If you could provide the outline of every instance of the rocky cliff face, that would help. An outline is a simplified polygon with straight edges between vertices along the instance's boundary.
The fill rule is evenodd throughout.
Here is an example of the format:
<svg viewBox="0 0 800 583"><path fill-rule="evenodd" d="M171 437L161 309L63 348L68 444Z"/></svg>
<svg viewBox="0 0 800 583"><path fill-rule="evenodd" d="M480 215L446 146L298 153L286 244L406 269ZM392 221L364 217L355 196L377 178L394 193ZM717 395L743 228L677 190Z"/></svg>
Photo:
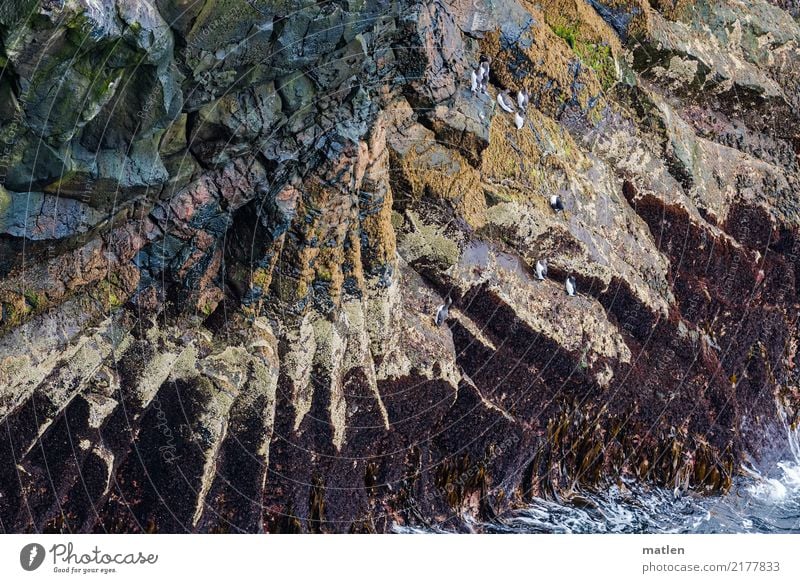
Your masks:
<svg viewBox="0 0 800 583"><path fill-rule="evenodd" d="M396 524L458 527L465 516L489 519L535 495L560 496L629 479L706 494L726 490L745 456L757 456L785 415L794 423L800 404L796 366L800 206L800 31L797 2L782 0L338 0L329 2L268 0L13 0L0 6L0 420L0 531L135 532L384 532ZM531 95L523 129L498 107L495 96L526 87ZM492 59L488 95L471 93L470 73L482 55ZM434 309L449 295L454 301L447 326L434 326ZM531 271L539 257L549 261L549 280L537 281ZM562 281L574 273L580 294L567 298ZM555 193L566 208L557 215L548 204Z"/></svg>

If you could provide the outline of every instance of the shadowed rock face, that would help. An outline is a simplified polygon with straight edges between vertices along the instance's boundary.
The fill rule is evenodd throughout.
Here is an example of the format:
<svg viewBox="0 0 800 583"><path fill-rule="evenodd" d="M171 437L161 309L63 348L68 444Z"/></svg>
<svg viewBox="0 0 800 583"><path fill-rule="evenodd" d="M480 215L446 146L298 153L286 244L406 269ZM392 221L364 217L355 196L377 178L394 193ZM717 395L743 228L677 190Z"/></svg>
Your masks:
<svg viewBox="0 0 800 583"><path fill-rule="evenodd" d="M564 0L192 1L5 2L0 18L0 532L385 532L400 524L462 528L464 515L490 519L534 496L561 496L627 479L703 493L726 491L746 455L757 455L800 410L797 370L800 30L797 2ZM497 106L496 95L526 87L531 97L522 130ZM469 73L483 55L491 59L489 94L471 94ZM447 325L434 326L434 311L449 295L453 300ZM548 259L549 279L537 282L533 269L539 258ZM567 297L563 282L576 276L578 296ZM557 215L548 202L558 193L566 209Z"/></svg>

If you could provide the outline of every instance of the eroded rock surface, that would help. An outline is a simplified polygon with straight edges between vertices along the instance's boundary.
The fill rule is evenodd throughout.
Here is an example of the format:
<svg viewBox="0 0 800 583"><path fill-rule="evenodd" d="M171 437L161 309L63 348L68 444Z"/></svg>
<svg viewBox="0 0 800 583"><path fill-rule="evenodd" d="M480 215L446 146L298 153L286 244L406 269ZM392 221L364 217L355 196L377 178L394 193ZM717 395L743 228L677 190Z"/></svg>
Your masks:
<svg viewBox="0 0 800 583"><path fill-rule="evenodd" d="M559 496L628 479L702 493L726 491L744 459L776 437L783 414L794 424L800 411L796 353L800 248L800 28L797 3L788 1L546 0L217 1L74 0L67 2L6 2L0 9L0 414L0 532L388 532L396 525L462 527L465 514L490 520L536 496ZM531 91L523 128L497 106L498 92ZM488 94L471 93L469 74L483 56L492 61ZM433 312L449 296L454 302L446 325L436 327ZM548 259L548 279L535 279L536 260ZM568 298L563 281L574 274L579 294ZM559 194L566 209L555 214L548 201Z"/></svg>

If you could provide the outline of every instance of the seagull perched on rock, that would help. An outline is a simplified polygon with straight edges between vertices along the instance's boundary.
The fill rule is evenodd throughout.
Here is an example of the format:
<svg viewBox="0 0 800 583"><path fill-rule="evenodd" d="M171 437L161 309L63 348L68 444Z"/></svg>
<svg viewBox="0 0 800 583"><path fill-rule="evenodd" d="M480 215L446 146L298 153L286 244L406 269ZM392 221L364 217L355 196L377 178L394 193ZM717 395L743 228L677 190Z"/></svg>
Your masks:
<svg viewBox="0 0 800 583"><path fill-rule="evenodd" d="M529 102L529 94L527 88L517 91L517 103L520 109L526 110Z"/></svg>
<svg viewBox="0 0 800 583"><path fill-rule="evenodd" d="M575 278L571 275L566 278L565 283L566 292L570 296L575 296L577 291L576 282Z"/></svg>
<svg viewBox="0 0 800 583"><path fill-rule="evenodd" d="M538 280L544 280L548 273L547 262L544 258L536 261L535 269Z"/></svg>
<svg viewBox="0 0 800 583"><path fill-rule="evenodd" d="M517 129L517 130L521 130L524 126L525 122L525 119L523 115L518 111L516 112L515 113L515 125Z"/></svg>
<svg viewBox="0 0 800 583"><path fill-rule="evenodd" d="M555 194L550 197L550 205L552 209L556 212L564 211L563 203L560 196Z"/></svg>
<svg viewBox="0 0 800 583"><path fill-rule="evenodd" d="M452 299L448 296L446 300L445 304L440 305L437 309L435 319L435 323L437 327L442 325L447 319L449 315L449 308L452 303Z"/></svg>
<svg viewBox="0 0 800 583"><path fill-rule="evenodd" d="M500 92L497 96L497 102L500 107L505 111L509 113L514 113L515 111L512 100L506 92Z"/></svg>
<svg viewBox="0 0 800 583"><path fill-rule="evenodd" d="M487 93L489 77L489 65L488 58L484 56L481 56L478 68L471 72L472 89L473 93L479 91L484 94Z"/></svg>
<svg viewBox="0 0 800 583"><path fill-rule="evenodd" d="M481 56L480 60L480 64L479 66L480 70L481 78L488 81L490 69L490 65L489 58L485 56Z"/></svg>

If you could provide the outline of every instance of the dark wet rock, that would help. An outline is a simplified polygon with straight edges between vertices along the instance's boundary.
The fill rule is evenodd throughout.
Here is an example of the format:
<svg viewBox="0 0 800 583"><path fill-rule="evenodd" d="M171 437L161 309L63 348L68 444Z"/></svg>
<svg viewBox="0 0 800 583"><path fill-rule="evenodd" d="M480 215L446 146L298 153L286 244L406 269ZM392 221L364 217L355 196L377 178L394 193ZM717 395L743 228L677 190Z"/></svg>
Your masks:
<svg viewBox="0 0 800 583"><path fill-rule="evenodd" d="M224 141L222 149L230 147L230 142L252 142L268 137L279 120L282 106L280 97L272 82L259 86L253 87L237 95L229 95L203 107L198 111L194 126L195 133L191 137L192 144L198 147L209 141L213 141L215 132L220 132ZM306 103L310 103L312 95L301 95L301 99ZM286 92L293 91L287 87Z"/></svg>
<svg viewBox="0 0 800 583"><path fill-rule="evenodd" d="M627 2L615 0L588 0L589 3L597 12L614 30L619 35L623 42L628 42L632 36L636 36L640 29L639 22L646 18L646 15L649 8L644 2L639 1Z"/></svg>

